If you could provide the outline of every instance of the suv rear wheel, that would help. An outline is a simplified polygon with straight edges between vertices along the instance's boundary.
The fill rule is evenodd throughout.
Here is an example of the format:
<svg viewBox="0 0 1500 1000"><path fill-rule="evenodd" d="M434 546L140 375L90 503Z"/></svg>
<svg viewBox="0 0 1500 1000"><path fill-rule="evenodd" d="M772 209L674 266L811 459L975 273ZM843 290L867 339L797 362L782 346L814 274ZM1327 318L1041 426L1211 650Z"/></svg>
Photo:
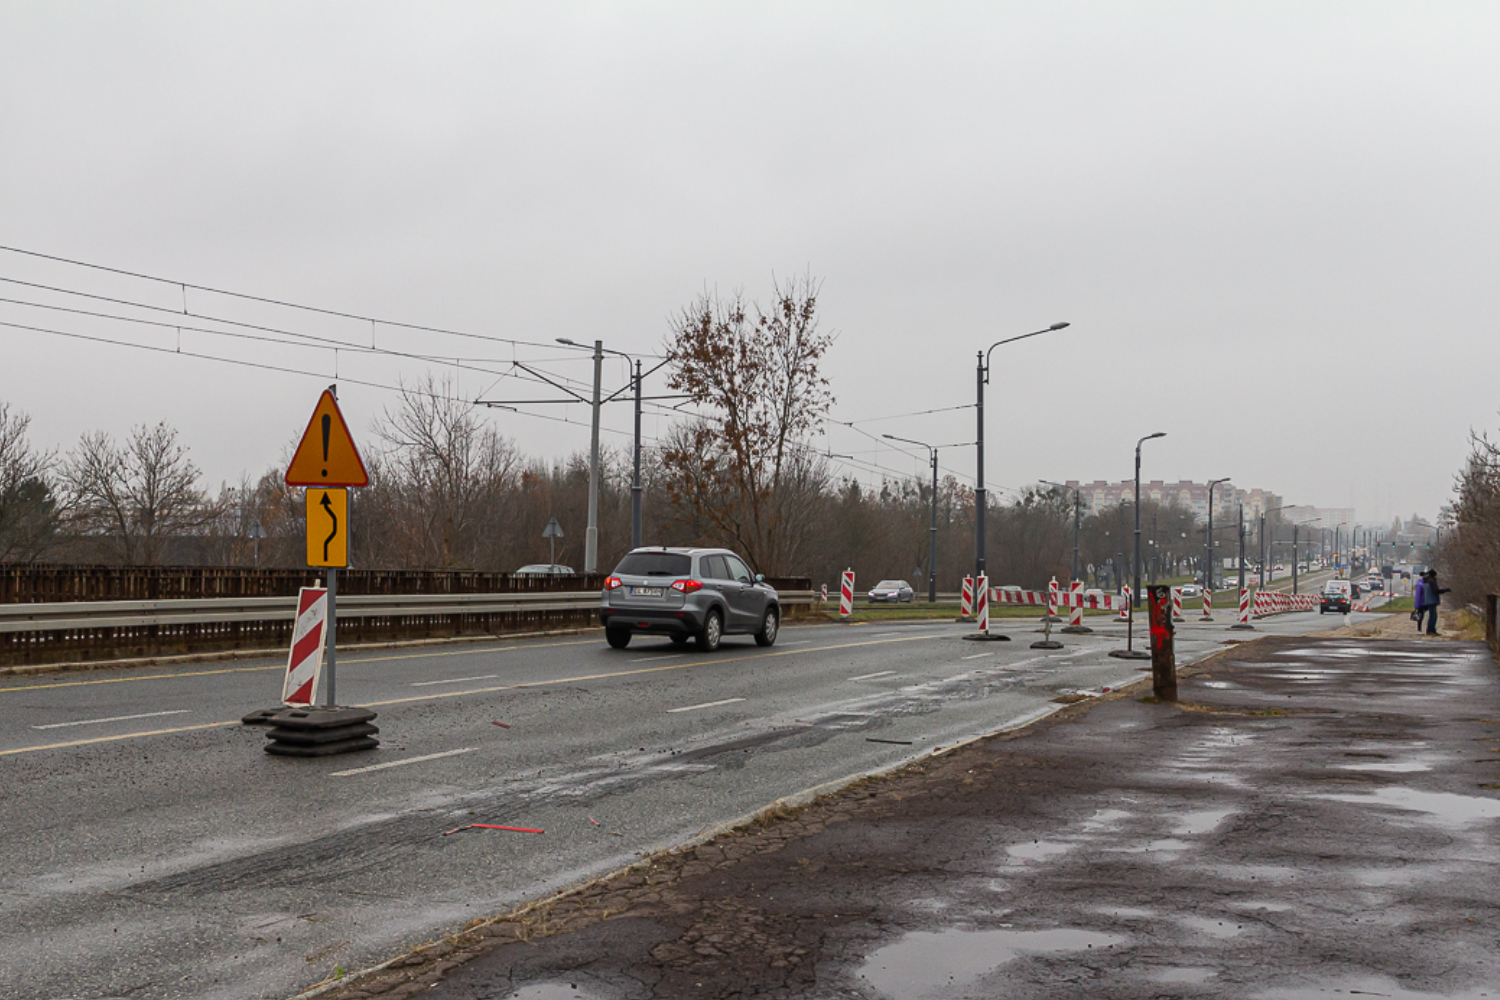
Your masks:
<svg viewBox="0 0 1500 1000"><path fill-rule="evenodd" d="M721 612L716 609L708 611L702 630L697 634L697 646L705 652L712 652L718 648L723 634L723 621Z"/></svg>
<svg viewBox="0 0 1500 1000"><path fill-rule="evenodd" d="M631 633L629 629L613 628L606 628L606 637L609 646L616 649L623 649L627 648L631 640Z"/></svg>
<svg viewBox="0 0 1500 1000"><path fill-rule="evenodd" d="M757 645L764 647L770 647L775 643L779 628L779 615L777 609L773 607L768 609L760 629L754 636Z"/></svg>

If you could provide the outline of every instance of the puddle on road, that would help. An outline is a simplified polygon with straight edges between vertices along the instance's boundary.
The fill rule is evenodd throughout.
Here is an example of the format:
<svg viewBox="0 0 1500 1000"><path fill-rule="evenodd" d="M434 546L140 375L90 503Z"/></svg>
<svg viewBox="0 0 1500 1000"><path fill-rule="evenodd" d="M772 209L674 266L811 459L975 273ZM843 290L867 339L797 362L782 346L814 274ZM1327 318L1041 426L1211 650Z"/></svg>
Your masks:
<svg viewBox="0 0 1500 1000"><path fill-rule="evenodd" d="M1437 993L1404 989L1388 978L1381 977L1349 981L1330 982L1323 985L1269 990L1254 994L1255 1000L1327 1000L1331 997L1363 994L1393 1000L1473 1000L1500 996L1500 990L1494 989L1479 990L1475 989Z"/></svg>
<svg viewBox="0 0 1500 1000"><path fill-rule="evenodd" d="M1012 845L1007 848L1007 854L1015 861L1042 860L1062 854L1072 849L1074 845L1066 843L1050 841L1036 841L1031 844L1022 844Z"/></svg>
<svg viewBox="0 0 1500 1000"><path fill-rule="evenodd" d="M1203 983L1217 973L1215 969L1204 967L1180 967L1163 970L1152 975L1151 979L1156 982L1194 984Z"/></svg>
<svg viewBox="0 0 1500 1000"><path fill-rule="evenodd" d="M1177 922L1186 928L1195 932L1220 939L1225 939L1236 936L1243 929L1231 921L1227 921L1193 916L1175 918Z"/></svg>
<svg viewBox="0 0 1500 1000"><path fill-rule="evenodd" d="M950 987L962 987L1022 955L1045 954L1109 947L1124 942L1123 936L1068 928L1036 931L951 929L934 932L912 932L872 953L860 970L860 976L883 995L906 1000L937 996Z"/></svg>
<svg viewBox="0 0 1500 1000"><path fill-rule="evenodd" d="M1151 841L1139 846L1106 848L1106 851L1114 853L1139 854L1160 853L1178 853L1192 849L1192 845L1184 841L1173 838L1164 838Z"/></svg>
<svg viewBox="0 0 1500 1000"><path fill-rule="evenodd" d="M1428 771L1432 769L1430 765L1414 761L1412 762L1398 762L1350 764L1340 765L1338 769L1356 771L1367 771L1391 773L1406 773Z"/></svg>
<svg viewBox="0 0 1500 1000"><path fill-rule="evenodd" d="M574 983L544 983L529 985L507 996L521 1000L594 1000L595 994L580 989Z"/></svg>
<svg viewBox="0 0 1500 1000"><path fill-rule="evenodd" d="M1090 912L1119 919L1145 919L1152 918L1157 915L1157 911L1143 908L1117 906L1100 906L1091 908Z"/></svg>
<svg viewBox="0 0 1500 1000"><path fill-rule="evenodd" d="M1383 806L1408 811L1425 813L1452 824L1461 825L1488 820L1500 819L1500 799L1435 792L1425 792L1403 787L1381 789L1369 795L1321 795L1316 798L1364 805Z"/></svg>
<svg viewBox="0 0 1500 1000"><path fill-rule="evenodd" d="M1190 812L1182 816L1178 825L1171 831L1174 835L1183 836L1203 835L1213 831L1224 819L1238 811L1233 808Z"/></svg>

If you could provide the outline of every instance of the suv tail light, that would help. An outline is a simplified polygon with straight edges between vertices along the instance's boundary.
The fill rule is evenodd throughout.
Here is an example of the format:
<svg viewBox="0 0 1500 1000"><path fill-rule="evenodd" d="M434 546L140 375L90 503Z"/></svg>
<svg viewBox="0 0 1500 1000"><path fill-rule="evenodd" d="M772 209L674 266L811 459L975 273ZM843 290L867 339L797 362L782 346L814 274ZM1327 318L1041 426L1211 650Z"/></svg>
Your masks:
<svg viewBox="0 0 1500 1000"><path fill-rule="evenodd" d="M611 576L605 582L605 590L613 590L618 589L623 585L621 580L619 577Z"/></svg>
<svg viewBox="0 0 1500 1000"><path fill-rule="evenodd" d="M685 594L689 594L701 590L702 586L701 582L691 579L677 580L670 585L672 589Z"/></svg>

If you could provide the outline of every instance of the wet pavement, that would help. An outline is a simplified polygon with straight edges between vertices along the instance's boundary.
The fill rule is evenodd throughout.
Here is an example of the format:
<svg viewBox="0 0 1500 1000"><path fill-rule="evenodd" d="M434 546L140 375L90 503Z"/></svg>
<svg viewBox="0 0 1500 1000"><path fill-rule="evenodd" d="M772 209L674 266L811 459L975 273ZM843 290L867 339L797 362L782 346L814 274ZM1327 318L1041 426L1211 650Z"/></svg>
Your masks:
<svg viewBox="0 0 1500 1000"><path fill-rule="evenodd" d="M678 997L877 998L1204 997L1285 1000L1363 995L1425 1000L1500 997L1500 872L1500 670L1484 644L1377 638L1273 636L1228 649L1182 681L1180 706L1143 702L1138 691L1075 705L1021 732L987 739L786 811L474 929L324 994L330 1000L364 996L613 1000Z"/></svg>

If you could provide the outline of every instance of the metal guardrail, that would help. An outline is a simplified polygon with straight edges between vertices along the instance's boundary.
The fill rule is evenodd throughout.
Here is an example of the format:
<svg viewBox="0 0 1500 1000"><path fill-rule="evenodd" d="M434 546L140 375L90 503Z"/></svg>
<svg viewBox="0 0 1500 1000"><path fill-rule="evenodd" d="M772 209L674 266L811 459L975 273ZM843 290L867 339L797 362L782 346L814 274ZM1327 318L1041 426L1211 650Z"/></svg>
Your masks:
<svg viewBox="0 0 1500 1000"><path fill-rule="evenodd" d="M43 663L185 653L238 648L267 649L289 643L297 600L295 596L0 604L0 664ZM352 643L493 634L529 629L577 627L595 623L601 594L598 590L467 594L339 595L340 639ZM779 591L782 606L792 608L815 604L816 596L812 590Z"/></svg>

